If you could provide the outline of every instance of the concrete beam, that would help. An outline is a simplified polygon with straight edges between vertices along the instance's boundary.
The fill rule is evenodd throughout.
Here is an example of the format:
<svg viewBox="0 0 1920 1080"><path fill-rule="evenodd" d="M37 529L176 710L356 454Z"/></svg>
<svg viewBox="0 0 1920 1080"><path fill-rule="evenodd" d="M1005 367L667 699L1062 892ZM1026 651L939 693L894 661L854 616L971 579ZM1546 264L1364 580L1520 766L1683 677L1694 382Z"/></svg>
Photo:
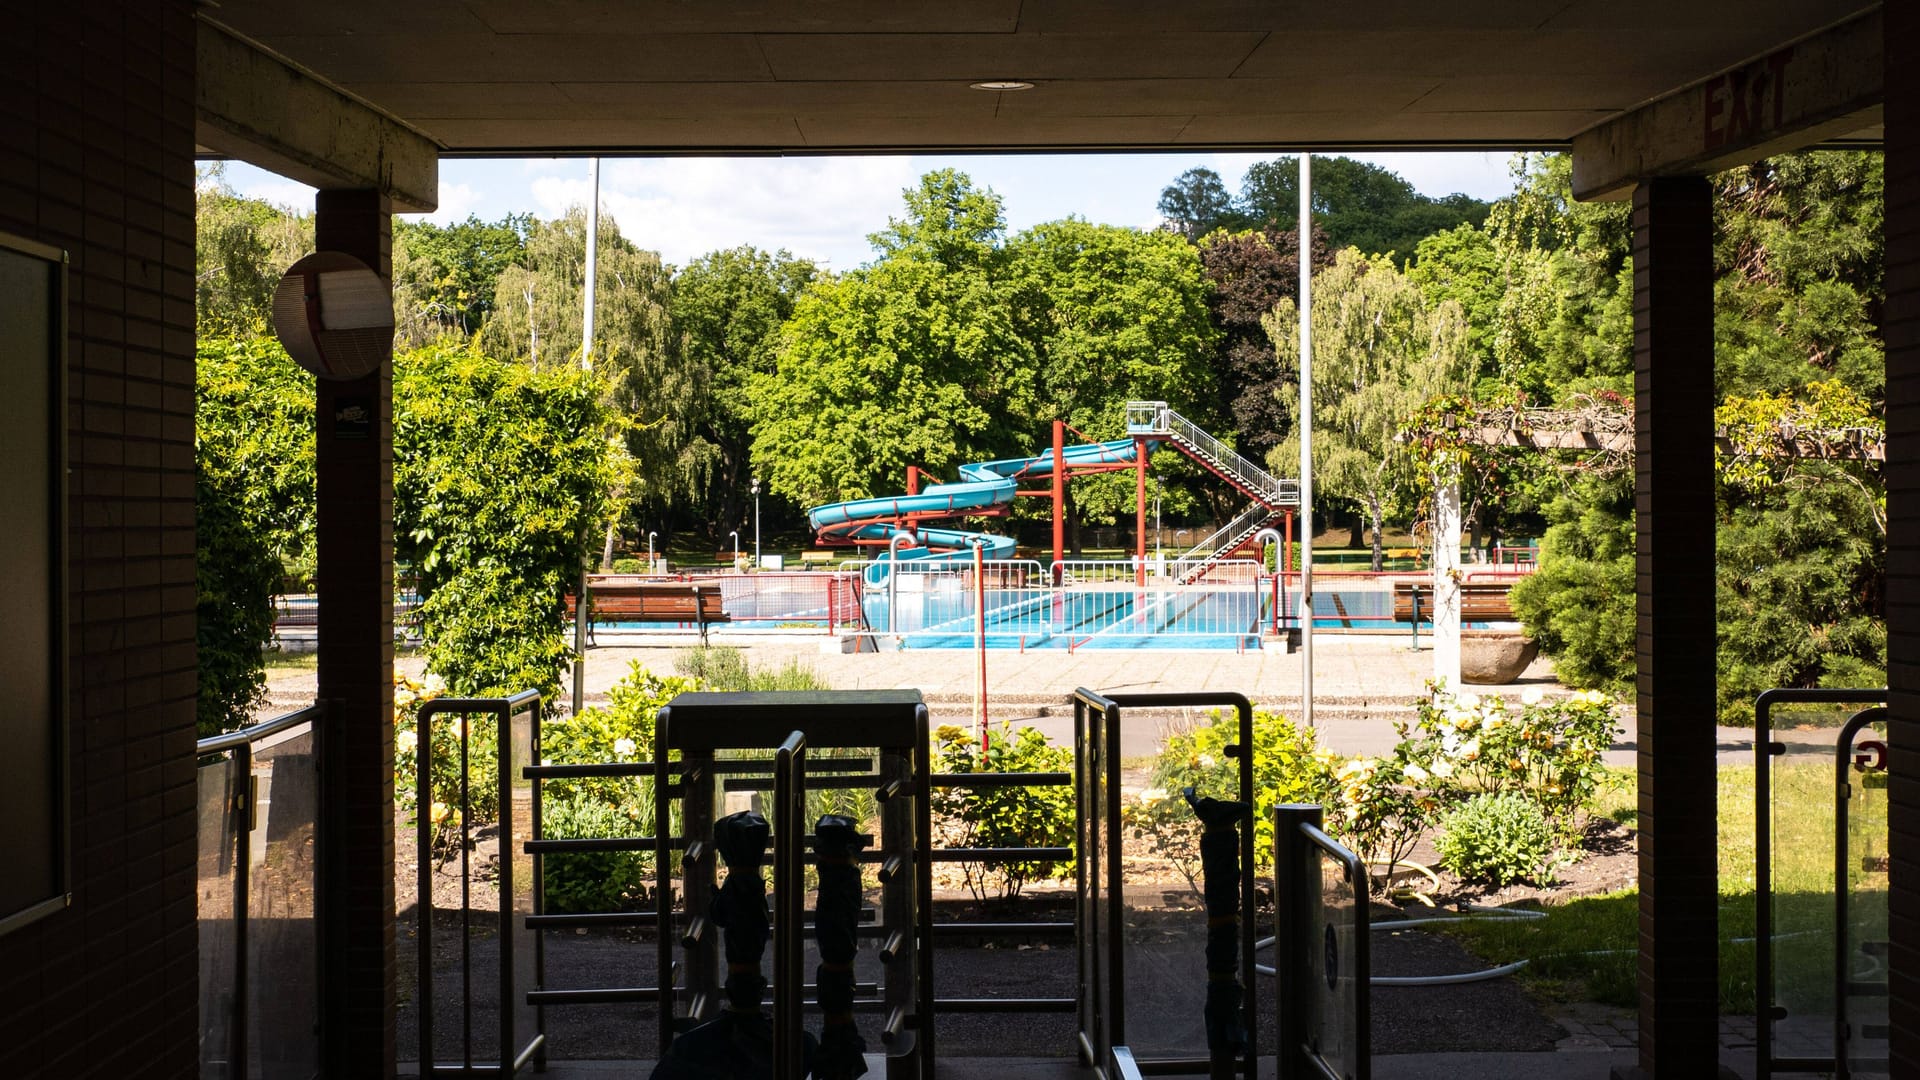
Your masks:
<svg viewBox="0 0 1920 1080"><path fill-rule="evenodd" d="M1580 200L1625 198L1639 180L1663 176L1703 175L1878 125L1884 80L1882 13L1877 8L1774 52L1680 90L1577 135L1573 142L1573 194Z"/></svg>
<svg viewBox="0 0 1920 1080"><path fill-rule="evenodd" d="M203 17L197 31L196 142L217 154L241 160L320 189L376 189L388 197L396 210L427 213L437 208L439 143L283 58Z"/></svg>

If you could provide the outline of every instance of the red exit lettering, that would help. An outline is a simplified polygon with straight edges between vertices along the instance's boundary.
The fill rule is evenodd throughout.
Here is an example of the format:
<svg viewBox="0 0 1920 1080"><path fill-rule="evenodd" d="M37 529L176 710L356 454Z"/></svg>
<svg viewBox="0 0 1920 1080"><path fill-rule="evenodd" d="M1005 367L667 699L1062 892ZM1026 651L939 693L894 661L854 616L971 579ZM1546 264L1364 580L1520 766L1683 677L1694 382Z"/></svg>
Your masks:
<svg viewBox="0 0 1920 1080"><path fill-rule="evenodd" d="M1715 150L1764 130L1780 127L1784 121L1784 71L1794 55L1789 47L1755 63L1709 80L1703 86L1703 144L1706 149Z"/></svg>

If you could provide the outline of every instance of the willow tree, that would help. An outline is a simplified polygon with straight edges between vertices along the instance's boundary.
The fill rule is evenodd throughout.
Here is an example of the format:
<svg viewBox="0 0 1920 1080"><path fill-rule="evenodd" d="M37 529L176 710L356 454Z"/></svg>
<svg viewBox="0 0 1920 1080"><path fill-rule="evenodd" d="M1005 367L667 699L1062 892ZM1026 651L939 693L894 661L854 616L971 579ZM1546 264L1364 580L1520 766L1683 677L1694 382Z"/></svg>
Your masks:
<svg viewBox="0 0 1920 1080"><path fill-rule="evenodd" d="M1386 258L1365 256L1349 247L1313 280L1313 464L1316 495L1353 501L1360 506L1369 524L1373 570L1382 569L1385 514L1418 488L1421 478L1408 474L1405 455L1394 454L1397 438L1411 416L1434 397L1459 391L1467 373L1469 350L1467 322L1460 306L1450 299L1431 304L1416 285ZM1298 413L1298 308L1291 298L1281 300L1265 322L1283 370L1294 374L1278 393L1292 433L1269 456L1270 467L1283 475L1293 472L1299 456Z"/></svg>
<svg viewBox="0 0 1920 1080"><path fill-rule="evenodd" d="M689 360L669 313L670 270L654 252L643 250L620 234L616 222L602 214L598 244L595 331L592 367L606 378L612 411L631 420L626 443L635 460L636 488L627 499L660 514L698 498L718 452L698 428L708 384L705 369ZM522 361L538 371L580 366L584 305L586 222L584 209L575 206L562 218L529 225L523 261L498 274L493 310L479 334L481 346L488 354Z"/></svg>

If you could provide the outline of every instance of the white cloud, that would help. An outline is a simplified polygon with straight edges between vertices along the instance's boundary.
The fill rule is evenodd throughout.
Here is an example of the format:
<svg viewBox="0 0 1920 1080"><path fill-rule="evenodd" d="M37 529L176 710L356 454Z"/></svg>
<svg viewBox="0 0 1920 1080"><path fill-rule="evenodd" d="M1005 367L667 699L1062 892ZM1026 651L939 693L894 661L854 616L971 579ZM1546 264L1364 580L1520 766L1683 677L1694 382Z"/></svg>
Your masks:
<svg viewBox="0 0 1920 1080"><path fill-rule="evenodd" d="M437 225L451 225L465 220L471 213L475 213L482 201L482 194L472 186L465 183L450 183L443 177L439 180L438 207L434 212L424 215L405 215L410 218L427 221Z"/></svg>
<svg viewBox="0 0 1920 1080"><path fill-rule="evenodd" d="M601 204L627 238L678 266L713 250L749 243L766 251L781 249L846 270L873 255L864 236L885 226L888 216L899 212L901 190L913 184L915 176L907 159L900 157L833 157L825 158L691 158L602 160ZM537 215L550 218L589 201L589 182L583 162L553 162L536 174L528 186Z"/></svg>

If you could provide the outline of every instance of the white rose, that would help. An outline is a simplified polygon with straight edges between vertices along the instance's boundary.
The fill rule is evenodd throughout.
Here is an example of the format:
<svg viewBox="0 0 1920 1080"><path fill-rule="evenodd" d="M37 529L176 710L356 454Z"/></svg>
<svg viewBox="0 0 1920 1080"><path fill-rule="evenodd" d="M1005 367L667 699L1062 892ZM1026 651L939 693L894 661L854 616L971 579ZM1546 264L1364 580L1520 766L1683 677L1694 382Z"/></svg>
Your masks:
<svg viewBox="0 0 1920 1080"><path fill-rule="evenodd" d="M396 739L397 748L403 753L410 753L414 751L417 745L417 735L411 731L402 731L397 734Z"/></svg>
<svg viewBox="0 0 1920 1080"><path fill-rule="evenodd" d="M619 738L614 741L614 751L617 756L624 757L634 754L636 750L636 744L634 740L626 738Z"/></svg>
<svg viewBox="0 0 1920 1080"><path fill-rule="evenodd" d="M1428 771L1417 764L1408 764L1404 770L1404 776L1416 783L1424 783L1430 778Z"/></svg>
<svg viewBox="0 0 1920 1080"><path fill-rule="evenodd" d="M1531 687L1523 691L1521 698L1523 705L1531 706L1540 704L1544 699L1544 692L1536 687Z"/></svg>

